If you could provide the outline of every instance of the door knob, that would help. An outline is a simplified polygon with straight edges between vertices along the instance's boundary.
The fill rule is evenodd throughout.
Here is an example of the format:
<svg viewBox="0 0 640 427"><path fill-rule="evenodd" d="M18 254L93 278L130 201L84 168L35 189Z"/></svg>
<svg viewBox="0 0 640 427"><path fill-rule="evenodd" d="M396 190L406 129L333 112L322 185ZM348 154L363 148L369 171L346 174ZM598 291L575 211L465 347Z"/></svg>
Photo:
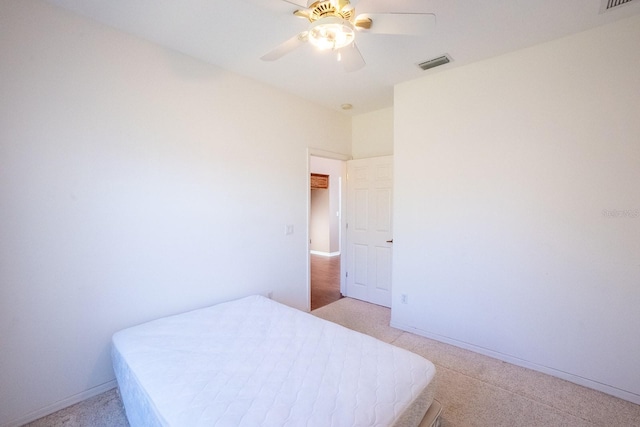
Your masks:
<svg viewBox="0 0 640 427"><path fill-rule="evenodd" d="M389 240L385 241L388 243L393 243L393 239Z"/></svg>

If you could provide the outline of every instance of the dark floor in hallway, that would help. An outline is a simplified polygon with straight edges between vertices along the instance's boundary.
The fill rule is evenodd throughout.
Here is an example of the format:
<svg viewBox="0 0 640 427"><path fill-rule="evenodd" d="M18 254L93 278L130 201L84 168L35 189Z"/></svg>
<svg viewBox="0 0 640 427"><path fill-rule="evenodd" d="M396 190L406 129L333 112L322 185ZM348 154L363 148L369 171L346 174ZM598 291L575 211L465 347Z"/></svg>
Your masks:
<svg viewBox="0 0 640 427"><path fill-rule="evenodd" d="M329 257L311 254L310 256L311 272L311 310L324 306L338 300L342 297L340 293L340 256Z"/></svg>

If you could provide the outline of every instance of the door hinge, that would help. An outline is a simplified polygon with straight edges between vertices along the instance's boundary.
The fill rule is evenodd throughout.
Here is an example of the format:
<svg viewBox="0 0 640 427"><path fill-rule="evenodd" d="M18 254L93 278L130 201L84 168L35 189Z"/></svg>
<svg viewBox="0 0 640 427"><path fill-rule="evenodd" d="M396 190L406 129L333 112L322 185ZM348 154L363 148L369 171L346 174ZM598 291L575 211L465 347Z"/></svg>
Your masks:
<svg viewBox="0 0 640 427"><path fill-rule="evenodd" d="M349 278L348 277L348 272L349 271L345 272L345 277Z"/></svg>

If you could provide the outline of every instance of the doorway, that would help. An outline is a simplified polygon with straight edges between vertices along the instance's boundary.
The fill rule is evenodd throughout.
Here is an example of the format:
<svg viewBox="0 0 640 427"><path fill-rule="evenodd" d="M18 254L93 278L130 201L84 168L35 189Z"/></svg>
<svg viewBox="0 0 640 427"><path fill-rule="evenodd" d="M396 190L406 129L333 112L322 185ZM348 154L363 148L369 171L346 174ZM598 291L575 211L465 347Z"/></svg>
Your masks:
<svg viewBox="0 0 640 427"><path fill-rule="evenodd" d="M342 256L343 239L342 224L343 211L342 206L343 189L346 179L346 165L341 156L335 157L318 156L310 153L309 160L309 250L309 283L310 309L313 310L336 301L342 297L342 276L341 272L343 267Z"/></svg>

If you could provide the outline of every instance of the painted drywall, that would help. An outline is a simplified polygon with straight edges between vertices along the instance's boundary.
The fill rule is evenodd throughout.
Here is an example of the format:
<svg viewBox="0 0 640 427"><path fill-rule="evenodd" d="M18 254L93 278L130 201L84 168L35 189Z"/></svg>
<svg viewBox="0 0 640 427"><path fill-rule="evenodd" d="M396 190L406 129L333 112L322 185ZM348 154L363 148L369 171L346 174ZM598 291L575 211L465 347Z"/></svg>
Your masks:
<svg viewBox="0 0 640 427"><path fill-rule="evenodd" d="M353 116L352 121L352 155L354 159L384 156L394 154L394 109L391 107Z"/></svg>
<svg viewBox="0 0 640 427"><path fill-rule="evenodd" d="M330 212L329 195L329 189L311 189L310 198L310 251L330 254L330 237L329 216Z"/></svg>
<svg viewBox="0 0 640 427"><path fill-rule="evenodd" d="M341 250L340 246L341 184L345 166L343 161L315 156L310 156L310 171L314 173L329 175L329 189L323 189L311 190L310 235L311 244L310 249L315 252L327 255L338 255Z"/></svg>
<svg viewBox="0 0 640 427"><path fill-rule="evenodd" d="M114 385L109 353L112 332L153 318L251 294L273 292L274 299L301 309L308 309L308 152L309 146L339 153L350 153L351 117L316 106L264 85L164 49L36 0L12 0L0 2L0 365L0 425L21 423ZM285 236L286 225L294 226L294 234Z"/></svg>
<svg viewBox="0 0 640 427"><path fill-rule="evenodd" d="M640 403L640 333L640 104L640 17L636 17L521 51L398 85L395 94L395 205L392 325L538 369ZM401 304L401 295L408 295L408 304Z"/></svg>

